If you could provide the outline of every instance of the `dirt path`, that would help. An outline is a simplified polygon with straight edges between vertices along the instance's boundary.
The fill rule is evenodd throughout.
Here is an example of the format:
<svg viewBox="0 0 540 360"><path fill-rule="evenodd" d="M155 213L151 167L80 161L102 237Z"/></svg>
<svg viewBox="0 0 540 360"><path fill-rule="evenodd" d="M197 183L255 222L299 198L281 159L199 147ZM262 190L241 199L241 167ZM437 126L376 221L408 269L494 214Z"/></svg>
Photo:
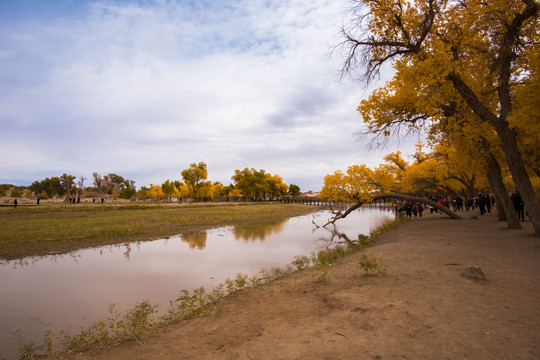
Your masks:
<svg viewBox="0 0 540 360"><path fill-rule="evenodd" d="M479 219L453 220L435 215L406 223L379 238L377 245L362 252L375 255L387 268L386 276L365 276L356 264L362 253L346 257L332 266L329 284L313 282L318 273L314 270L301 271L266 286L250 289L226 299L215 314L162 329L140 346L135 343L124 344L104 351L74 355L75 359L386 359L540 359L540 239L533 237L531 224L526 221L524 230L508 230L490 214ZM459 275L470 265L480 266L487 281L473 281Z"/></svg>

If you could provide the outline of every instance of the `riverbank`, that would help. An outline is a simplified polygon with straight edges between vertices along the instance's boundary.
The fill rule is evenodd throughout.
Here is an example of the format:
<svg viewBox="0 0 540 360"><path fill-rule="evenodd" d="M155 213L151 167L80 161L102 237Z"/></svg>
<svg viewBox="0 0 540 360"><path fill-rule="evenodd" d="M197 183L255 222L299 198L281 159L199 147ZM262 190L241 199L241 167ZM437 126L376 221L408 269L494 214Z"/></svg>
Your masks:
<svg viewBox="0 0 540 360"><path fill-rule="evenodd" d="M276 221L313 212L317 208L295 204L284 204L276 202L244 203L236 203L161 204L133 204L129 203L83 204L71 205L63 203L45 203L38 206L0 208L0 260L18 259L23 257L65 253L84 248L138 241L144 241L223 226L251 226L259 222Z"/></svg>
<svg viewBox="0 0 540 360"><path fill-rule="evenodd" d="M160 329L140 345L135 342L123 344L105 350L72 355L71 359L249 359L407 359L540 359L540 239L533 237L532 225L525 221L523 230L509 230L491 214L474 219L452 220L437 214L404 223L398 228L379 237L375 246L340 260L331 266L328 283L314 281L321 272L314 269L299 271L268 285L246 290L226 298L212 314ZM387 267L384 276L366 276L357 263L364 254L373 255ZM480 266L486 280L471 280L461 276L467 266Z"/></svg>

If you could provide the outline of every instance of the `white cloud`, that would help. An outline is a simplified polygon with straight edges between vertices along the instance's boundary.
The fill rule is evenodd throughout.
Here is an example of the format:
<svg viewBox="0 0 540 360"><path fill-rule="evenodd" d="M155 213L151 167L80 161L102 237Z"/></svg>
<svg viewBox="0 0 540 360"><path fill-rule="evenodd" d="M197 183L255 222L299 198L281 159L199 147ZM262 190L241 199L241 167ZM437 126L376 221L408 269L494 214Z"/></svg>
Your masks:
<svg viewBox="0 0 540 360"><path fill-rule="evenodd" d="M211 179L228 183L235 169L247 167L262 168L282 176L287 183L296 182L305 190L319 189L326 174L354 163L369 162L371 156L352 134L361 124L355 109L363 93L361 87L350 82L336 83L339 59L328 57L331 43L336 43L346 1L243 1L231 2L230 6L211 4L189 6L175 1L118 2L90 2L85 10L56 17L54 21L31 23L13 20L0 28L6 41L0 47L0 90L5 95L0 98L3 150L17 148L9 161L0 163L0 182L28 183L60 171L90 177L91 172L114 172L135 180L138 186L180 178L180 171L193 162L206 161Z"/></svg>

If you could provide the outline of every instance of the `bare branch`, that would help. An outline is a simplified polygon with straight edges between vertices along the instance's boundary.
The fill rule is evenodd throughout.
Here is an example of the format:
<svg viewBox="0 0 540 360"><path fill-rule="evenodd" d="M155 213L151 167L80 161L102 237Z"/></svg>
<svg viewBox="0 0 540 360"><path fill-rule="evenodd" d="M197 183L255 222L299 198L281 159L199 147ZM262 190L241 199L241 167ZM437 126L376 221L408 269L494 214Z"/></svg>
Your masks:
<svg viewBox="0 0 540 360"><path fill-rule="evenodd" d="M340 72L341 79L346 75L350 75L353 71L360 67L365 67L361 79L366 85L378 76L381 66L388 61L401 56L412 53L419 53L423 43L431 31L437 11L435 4L436 0L428 0L429 7L424 16L423 22L415 29L420 32L413 36L403 22L402 15L402 3L398 1L399 12L392 15L392 23L399 31L401 35L397 38L379 39L369 35L369 29L363 29L363 23L370 18L371 13L362 14L356 6L353 11L356 15L356 21L352 25L352 29L361 30L359 31L365 38L357 38L352 33L343 27L341 33L345 40L339 44L336 48L347 49L347 56ZM374 49L384 49L384 54L379 57L374 56ZM381 23L380 27L386 25Z"/></svg>
<svg viewBox="0 0 540 360"><path fill-rule="evenodd" d="M330 224L334 224L337 220L347 217L351 212L361 207L364 203L363 202L359 202L350 207L343 213L339 212L324 225L322 226L325 227Z"/></svg>

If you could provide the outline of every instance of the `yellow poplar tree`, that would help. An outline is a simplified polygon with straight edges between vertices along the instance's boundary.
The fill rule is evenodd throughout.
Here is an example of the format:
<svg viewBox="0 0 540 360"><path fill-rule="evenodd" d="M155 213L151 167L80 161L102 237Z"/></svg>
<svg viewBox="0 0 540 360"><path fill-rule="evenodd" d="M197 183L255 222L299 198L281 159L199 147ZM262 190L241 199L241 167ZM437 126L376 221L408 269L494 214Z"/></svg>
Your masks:
<svg viewBox="0 0 540 360"><path fill-rule="evenodd" d="M365 203L371 202L373 196L379 194L384 193L386 189L390 189L395 182L395 178L390 170L384 165L373 170L365 165L351 165L345 174L338 170L331 175L327 175L324 180L324 184L320 194L321 197L331 201L347 201L354 200L358 202Z"/></svg>
<svg viewBox="0 0 540 360"><path fill-rule="evenodd" d="M272 197L277 196L275 197L283 196L288 190L288 185L283 182L283 178L277 175L274 175L268 174L267 180L269 187L270 194Z"/></svg>
<svg viewBox="0 0 540 360"><path fill-rule="evenodd" d="M352 28L344 31L344 46L349 52L342 71L347 72L362 67L365 82L374 79L382 65L390 61L396 72L413 80L410 87L400 89L405 93L409 93L415 101L410 114L394 114L393 123L412 120L438 121L426 111L416 112L415 107L428 108L430 103L441 104L436 94L439 89L443 97L450 93L449 88L459 97L479 122L489 125L496 133L514 181L525 203L535 230L535 235L540 236L540 205L527 170L527 157L522 155L519 136L523 118L512 118L516 103L517 83L529 88L530 69L527 64L534 63L535 48L540 41L539 3L534 0L497 0L489 1L467 0L458 1L436 0L401 1L397 0L357 0ZM371 128L388 135L393 127L384 125ZM379 90L381 95L389 95L389 89Z"/></svg>
<svg viewBox="0 0 540 360"><path fill-rule="evenodd" d="M190 191L190 190L186 184L180 182L176 184L175 185L174 193L176 197L181 198L185 198L189 197Z"/></svg>
<svg viewBox="0 0 540 360"><path fill-rule="evenodd" d="M232 190L231 189L227 195L227 196L232 198L241 197L243 196L243 194L241 190L235 187Z"/></svg>
<svg viewBox="0 0 540 360"><path fill-rule="evenodd" d="M147 192L147 196L154 199L166 197L162 190L160 185L158 185L150 184L150 188Z"/></svg>
<svg viewBox="0 0 540 360"><path fill-rule="evenodd" d="M345 186L345 175L340 170L336 170L333 174L326 175L324 179L324 184L321 191L319 195L320 197L329 201L336 202L346 201L351 200L350 194L346 191Z"/></svg>
<svg viewBox="0 0 540 360"><path fill-rule="evenodd" d="M190 188L192 196L196 198L203 196L199 194L200 187L201 188L208 176L207 165L203 162L197 163L192 163L188 169L184 169L181 173L182 178L187 186Z"/></svg>

